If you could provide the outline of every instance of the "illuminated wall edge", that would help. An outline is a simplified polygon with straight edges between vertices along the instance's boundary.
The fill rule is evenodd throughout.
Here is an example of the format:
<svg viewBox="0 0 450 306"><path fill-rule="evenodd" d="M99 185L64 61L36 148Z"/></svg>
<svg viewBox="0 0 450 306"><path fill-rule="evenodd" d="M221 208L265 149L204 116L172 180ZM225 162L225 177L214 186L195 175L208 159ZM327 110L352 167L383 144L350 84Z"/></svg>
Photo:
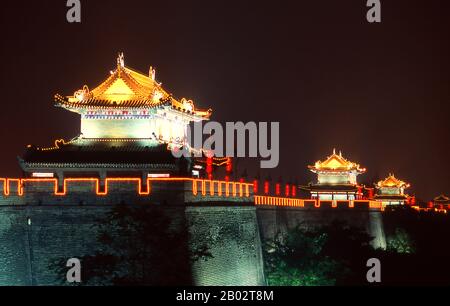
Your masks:
<svg viewBox="0 0 450 306"><path fill-rule="evenodd" d="M28 187L36 187L40 185L47 184L54 196L66 196L74 183L85 183L88 188L98 196L106 196L111 189L114 189L114 185L118 183L131 183L135 185L136 195L143 196L150 196L152 192L152 185L160 183L173 183L177 182L186 183L192 188L185 188L185 191L191 192L194 197L209 199L216 197L221 198L233 198L248 199L247 203L251 202L258 206L280 206L306 208L318 208L322 207L341 208L349 208L362 207L365 205L371 209L383 210L383 206L381 202L366 200L326 200L304 199L292 197L279 197L253 194L253 183L215 180L209 180L179 177L165 178L148 178L144 180L140 178L115 177L102 180L98 178L65 178L61 185L57 178L0 178L0 188L3 188L3 197L17 196L21 197L25 195ZM80 191L71 191L74 193Z"/></svg>

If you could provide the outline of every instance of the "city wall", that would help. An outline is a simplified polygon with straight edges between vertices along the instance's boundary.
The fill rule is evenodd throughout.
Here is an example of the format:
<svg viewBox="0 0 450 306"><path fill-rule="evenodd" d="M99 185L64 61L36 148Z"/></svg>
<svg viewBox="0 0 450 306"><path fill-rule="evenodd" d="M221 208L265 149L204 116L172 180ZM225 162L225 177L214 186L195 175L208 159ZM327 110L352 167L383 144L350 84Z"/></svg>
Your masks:
<svg viewBox="0 0 450 306"><path fill-rule="evenodd" d="M381 211L369 201L333 202L319 202L308 200L278 198L253 195L251 184L246 183L184 179L149 179L143 183L140 179L113 178L102 181L95 179L68 179L62 184L51 178L47 179L0 179L0 285L48 285L61 283L55 272L47 266L53 258L70 258L92 253L98 249L97 234L92 225L116 204L151 205L164 208L168 216L174 220L174 229L185 220L193 241L205 241L209 246L212 258L197 261L192 264L192 282L197 285L265 285L262 245L265 239L271 239L278 233L300 224L311 226L328 223L336 219L348 221L351 225L363 227L376 238L374 244L381 247L385 246Z"/></svg>

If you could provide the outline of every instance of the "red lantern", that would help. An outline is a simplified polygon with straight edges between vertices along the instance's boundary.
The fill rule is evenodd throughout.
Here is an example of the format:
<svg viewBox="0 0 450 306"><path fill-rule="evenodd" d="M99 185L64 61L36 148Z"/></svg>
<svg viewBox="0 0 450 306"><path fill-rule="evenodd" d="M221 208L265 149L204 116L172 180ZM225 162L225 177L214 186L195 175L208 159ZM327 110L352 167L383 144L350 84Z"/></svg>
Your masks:
<svg viewBox="0 0 450 306"><path fill-rule="evenodd" d="M258 192L258 186L259 188L258 183L259 183L257 179L256 178L253 182L253 190L254 194L257 194Z"/></svg>
<svg viewBox="0 0 450 306"><path fill-rule="evenodd" d="M362 199L362 188L363 187L359 186L357 188L357 199Z"/></svg>
<svg viewBox="0 0 450 306"><path fill-rule="evenodd" d="M276 183L275 190L276 195L279 196L281 192L280 191L280 183Z"/></svg>
<svg viewBox="0 0 450 306"><path fill-rule="evenodd" d="M285 196L288 197L289 197L290 193L290 186L291 185L287 184L285 186Z"/></svg>
<svg viewBox="0 0 450 306"><path fill-rule="evenodd" d="M296 191L297 189L295 185L292 185L292 192L291 190L292 197L296 197Z"/></svg>
<svg viewBox="0 0 450 306"><path fill-rule="evenodd" d="M373 190L374 192L373 188L369 188L368 191L369 194L368 195L369 199L373 199L373 192L374 194Z"/></svg>
<svg viewBox="0 0 450 306"><path fill-rule="evenodd" d="M269 183L270 182L266 181L264 183L264 192L266 195L269 194Z"/></svg>
<svg viewBox="0 0 450 306"><path fill-rule="evenodd" d="M212 169L213 169L212 165L213 161L212 162L212 157L207 157L206 160L206 172L209 180L213 179L212 178Z"/></svg>
<svg viewBox="0 0 450 306"><path fill-rule="evenodd" d="M232 162L231 158L227 158L226 166L226 170L227 174L230 174L232 171Z"/></svg>

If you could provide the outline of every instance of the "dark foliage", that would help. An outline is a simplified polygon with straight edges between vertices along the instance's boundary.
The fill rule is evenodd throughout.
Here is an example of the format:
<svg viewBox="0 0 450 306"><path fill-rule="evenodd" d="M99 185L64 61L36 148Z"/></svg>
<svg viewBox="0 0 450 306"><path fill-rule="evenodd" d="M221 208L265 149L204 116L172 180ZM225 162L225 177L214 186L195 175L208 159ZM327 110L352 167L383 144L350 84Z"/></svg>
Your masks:
<svg viewBox="0 0 450 306"><path fill-rule="evenodd" d="M369 258L378 258L381 263L381 283L374 285L450 285L450 247L447 240L450 235L450 216L442 213L426 212L418 212L408 207L398 207L385 210L383 217L385 232L388 245L387 249L373 249L369 244L372 238L367 235L364 230L351 227L344 223L335 222L330 225L313 228L299 226L278 237L274 240L268 242L265 252L266 272L269 284L274 285L369 285L366 279L366 274L369 268L365 266Z"/></svg>
<svg viewBox="0 0 450 306"><path fill-rule="evenodd" d="M81 264L82 284L91 284L100 285L104 284L123 285L188 285L192 283L190 269L192 262L204 258L211 257L207 245L203 243L195 243L196 248L192 249L188 244L190 240L188 228L183 216L168 216L166 211L156 206L137 206L121 204L115 206L105 217L98 220L94 227L98 234L97 238L100 247L94 255L88 254L79 257ZM56 270L61 280L65 280L65 274L67 270L65 263L66 259L56 259L51 262L51 269Z"/></svg>
<svg viewBox="0 0 450 306"><path fill-rule="evenodd" d="M267 242L265 250L266 268L267 277L269 285L327 285L350 284L356 282L360 273L359 263L365 268L365 262L359 262L371 252L370 242L372 238L366 234L363 230L349 226L341 222L334 222L330 225L312 228L307 228L300 225L283 234L278 235L274 240Z"/></svg>
<svg viewBox="0 0 450 306"><path fill-rule="evenodd" d="M386 235L388 240L392 237L397 236L399 232L407 233L412 245L412 252L397 252L390 250L387 252L379 252L378 255L382 263L382 276L383 284L392 285L450 285L450 246L448 242L450 235L450 216L447 214L432 212L418 212L408 207L397 207L385 211L383 216Z"/></svg>

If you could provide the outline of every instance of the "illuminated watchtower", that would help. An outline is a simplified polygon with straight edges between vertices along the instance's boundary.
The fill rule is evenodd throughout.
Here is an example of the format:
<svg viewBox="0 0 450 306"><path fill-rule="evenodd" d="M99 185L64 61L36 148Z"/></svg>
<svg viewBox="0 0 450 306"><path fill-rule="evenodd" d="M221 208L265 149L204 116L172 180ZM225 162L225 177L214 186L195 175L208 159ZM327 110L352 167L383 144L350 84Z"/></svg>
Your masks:
<svg viewBox="0 0 450 306"><path fill-rule="evenodd" d="M389 176L383 180L380 180L375 186L377 190L377 194L375 196L375 200L383 203L384 206L389 205L401 205L405 204L406 200L408 199L408 195L404 193L404 190L410 186L410 185L396 178L393 174L389 174Z"/></svg>
<svg viewBox="0 0 450 306"><path fill-rule="evenodd" d="M440 210L445 209L449 211L450 211L450 198L446 196L443 194L441 194L433 199L434 208Z"/></svg>
<svg viewBox="0 0 450 306"><path fill-rule="evenodd" d="M154 68L150 67L148 74L143 74L125 66L123 54L119 54L116 67L105 81L91 90L86 85L71 96L55 95L55 106L77 113L81 116L80 134L70 141L56 140L54 147L44 148L29 146L19 162L26 175L64 177L90 174L95 176L118 175L129 175L146 176L151 173L175 173L181 170L179 163L167 148L174 145L179 146L186 146L186 130L189 123L209 119L212 110L203 111L196 109L192 101L185 99L177 100L156 81Z"/></svg>
<svg viewBox="0 0 450 306"><path fill-rule="evenodd" d="M313 165L308 167L312 172L317 174L317 179L316 183L310 184L305 189L309 190L312 198L324 200L355 200L358 188L357 183L357 176L365 172L367 170L361 167L357 164L347 160L342 156L341 151L338 155L333 149L333 154L327 157L327 159L323 161L318 161Z"/></svg>

